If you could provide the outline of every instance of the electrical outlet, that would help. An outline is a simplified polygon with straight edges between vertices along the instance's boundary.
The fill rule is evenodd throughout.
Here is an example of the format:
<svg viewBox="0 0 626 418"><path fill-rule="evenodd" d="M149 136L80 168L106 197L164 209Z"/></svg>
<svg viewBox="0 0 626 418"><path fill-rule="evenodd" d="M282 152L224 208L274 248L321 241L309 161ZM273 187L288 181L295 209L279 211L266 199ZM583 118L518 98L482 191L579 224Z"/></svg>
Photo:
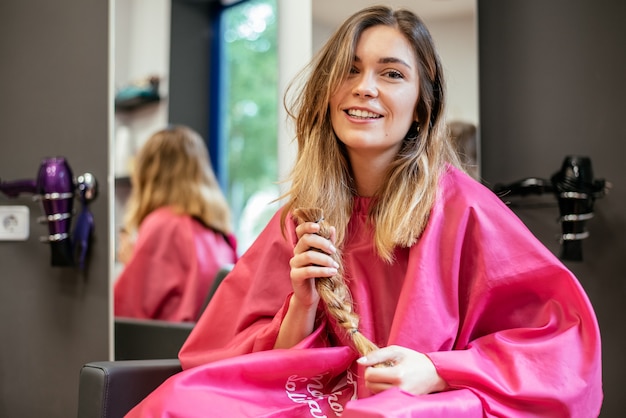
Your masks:
<svg viewBox="0 0 626 418"><path fill-rule="evenodd" d="M28 206L0 206L0 241L23 241L28 239L29 235L29 224L30 212Z"/></svg>

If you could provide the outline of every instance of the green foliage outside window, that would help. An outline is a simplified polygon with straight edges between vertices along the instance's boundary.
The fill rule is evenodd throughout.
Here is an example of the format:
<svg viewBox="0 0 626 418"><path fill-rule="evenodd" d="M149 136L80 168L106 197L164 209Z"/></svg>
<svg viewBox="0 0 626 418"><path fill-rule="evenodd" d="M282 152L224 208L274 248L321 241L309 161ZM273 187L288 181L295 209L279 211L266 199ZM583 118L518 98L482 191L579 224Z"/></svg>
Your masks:
<svg viewBox="0 0 626 418"><path fill-rule="evenodd" d="M242 242L252 238L247 236L257 234L269 219L262 212L267 211L267 205L256 204L256 208L246 207L255 195L275 196L278 169L277 165L278 81L276 0L250 0L228 9L223 15L225 71L223 75L226 85L224 133L228 159L228 185L225 191L235 217L237 233ZM252 213L256 216L254 231L244 231L239 228L249 228L250 220L242 219Z"/></svg>

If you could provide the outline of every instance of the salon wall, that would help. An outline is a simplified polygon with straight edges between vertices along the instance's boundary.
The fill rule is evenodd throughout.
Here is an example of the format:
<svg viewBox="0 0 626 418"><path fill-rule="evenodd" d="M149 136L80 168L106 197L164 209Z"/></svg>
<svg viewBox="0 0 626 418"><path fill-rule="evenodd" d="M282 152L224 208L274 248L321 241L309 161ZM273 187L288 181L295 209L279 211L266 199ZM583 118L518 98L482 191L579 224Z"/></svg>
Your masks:
<svg viewBox="0 0 626 418"><path fill-rule="evenodd" d="M88 361L109 359L109 315L108 164L108 65L108 1L63 0L47 1L1 0L0 5L0 118L2 129L0 140L0 180L35 179L41 159L58 155L67 157L75 175L91 171L99 182L99 194L91 207L96 222L87 271L82 273L72 267L50 267L50 248L39 242L39 237L46 234L48 228L35 222L43 213L38 202L33 202L31 196L10 199L0 194L0 205L24 205L30 209L30 236L26 241L12 242L0 241L0 417L76 417L78 394L78 379L81 366Z"/></svg>
<svg viewBox="0 0 626 418"><path fill-rule="evenodd" d="M549 1L507 0L478 0L482 175L489 184L512 182L526 177L548 178L559 169L566 155L583 155L591 158L596 179L604 178L614 185L608 195L595 202L595 217L586 224L591 236L583 242L583 261L565 262L579 278L596 310L601 330L603 347L603 374L605 399L601 417L626 417L626 401L622 382L626 369L626 275L624 267L626 248L626 197L624 166L626 154L626 129L623 100L626 95L626 56L624 52L626 2L610 0L553 0ZM548 196L537 206L518 207L514 210L530 228L555 254L559 254L559 244L556 237L560 230L558 209Z"/></svg>

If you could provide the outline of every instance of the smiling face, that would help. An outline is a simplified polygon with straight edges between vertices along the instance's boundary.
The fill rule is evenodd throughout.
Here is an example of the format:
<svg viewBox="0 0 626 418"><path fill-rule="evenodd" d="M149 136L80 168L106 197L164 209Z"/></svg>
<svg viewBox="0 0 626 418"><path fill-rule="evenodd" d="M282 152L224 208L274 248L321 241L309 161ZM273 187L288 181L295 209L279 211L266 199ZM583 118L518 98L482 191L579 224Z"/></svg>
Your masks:
<svg viewBox="0 0 626 418"><path fill-rule="evenodd" d="M406 38L394 27L379 25L364 30L357 43L354 60L350 73L330 98L330 112L332 126L337 136L346 147L351 161L361 158L375 159L388 164L400 149L402 142L415 118L415 112L419 91L419 77L415 53Z"/></svg>

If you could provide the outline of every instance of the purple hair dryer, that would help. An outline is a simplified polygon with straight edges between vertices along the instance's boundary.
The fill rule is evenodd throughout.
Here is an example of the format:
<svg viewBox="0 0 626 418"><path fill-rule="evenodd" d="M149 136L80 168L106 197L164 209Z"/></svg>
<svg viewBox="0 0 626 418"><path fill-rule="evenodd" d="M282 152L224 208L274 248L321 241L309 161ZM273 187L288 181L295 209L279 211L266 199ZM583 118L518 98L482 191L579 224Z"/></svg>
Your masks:
<svg viewBox="0 0 626 418"><path fill-rule="evenodd" d="M43 220L47 221L49 236L40 238L42 241L50 243L52 257L51 262L53 266L68 266L73 265L73 252L70 237L70 232L74 193L74 186L72 170L64 158L55 157L44 160L40 166L37 178L37 197L41 200L45 216Z"/></svg>
<svg viewBox="0 0 626 418"><path fill-rule="evenodd" d="M77 228L78 236L73 240L83 247L80 262L82 268L84 264L84 255L87 243L87 239L93 226L93 219L85 204L96 196L96 182L92 175L87 173L79 178L84 180L77 187L75 183L72 171L65 158L61 157L45 158L40 165L36 180L20 180L9 182L0 182L0 191L11 197L16 197L22 193L33 193L35 200L41 201L45 216L39 218L39 222L48 224L48 235L41 237L41 241L51 244L51 265L56 266L75 266L74 255L75 248L71 234L71 223L73 215L73 203L76 187L80 192L83 209L79 218L81 225ZM85 184L84 178L88 178L88 184ZM85 196L89 196L88 200Z"/></svg>

